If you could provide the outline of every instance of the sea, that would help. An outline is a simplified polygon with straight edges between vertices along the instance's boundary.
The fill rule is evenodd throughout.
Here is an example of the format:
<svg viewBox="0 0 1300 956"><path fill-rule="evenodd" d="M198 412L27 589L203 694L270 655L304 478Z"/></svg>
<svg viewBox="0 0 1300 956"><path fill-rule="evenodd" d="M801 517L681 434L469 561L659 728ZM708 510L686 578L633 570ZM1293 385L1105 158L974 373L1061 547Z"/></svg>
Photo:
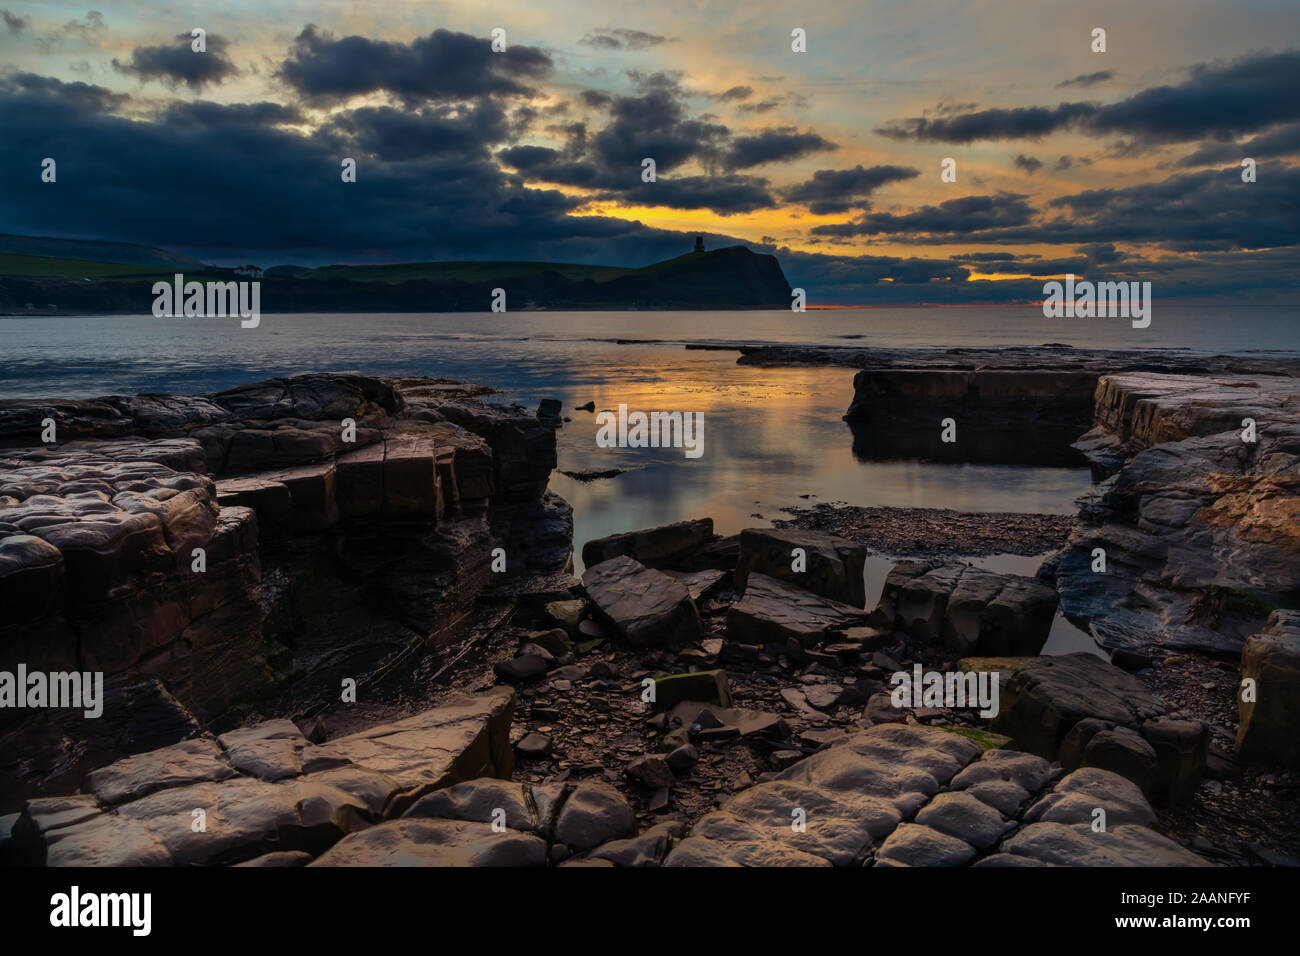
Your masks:
<svg viewBox="0 0 1300 956"><path fill-rule="evenodd" d="M826 503L951 509L975 512L1073 513L1093 483L1087 467L950 464L909 459L865 461L854 456L850 429L841 419L852 398L852 368L767 368L737 364L738 353L725 348L687 349L685 345L792 344L875 347L935 347L1065 344L1083 348L1132 348L1281 356L1300 356L1300 325L1293 307L1163 307L1157 302L1148 329L1135 329L1124 319L1047 319L1038 308L879 308L790 311L525 312L426 314L264 314L256 328L242 328L238 318L163 318L115 315L0 317L0 398L87 397L145 392L203 392L301 371L352 371L371 374L435 376L487 385L500 391L486 399L535 409L542 399L559 399L565 419L558 433L558 467L550 486L574 506L575 552L591 538L708 515L723 535L788 517L782 509ZM578 409L591 401L597 409L703 413L702 454L689 458L681 448L601 447L595 413ZM981 566L1031 574L1041 559L1010 555L978 558ZM887 555L874 562L867 585L878 592L889 563ZM615 477L585 481L562 474L614 471Z"/></svg>

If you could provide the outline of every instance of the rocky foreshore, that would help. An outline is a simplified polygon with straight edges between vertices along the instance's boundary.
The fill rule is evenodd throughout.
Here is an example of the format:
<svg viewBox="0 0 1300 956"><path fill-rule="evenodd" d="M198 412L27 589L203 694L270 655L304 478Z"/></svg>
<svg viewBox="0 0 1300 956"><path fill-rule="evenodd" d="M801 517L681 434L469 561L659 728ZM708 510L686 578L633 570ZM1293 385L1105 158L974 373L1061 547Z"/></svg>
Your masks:
<svg viewBox="0 0 1300 956"><path fill-rule="evenodd" d="M173 634L127 658L104 716L113 733L40 776L24 749L42 741L29 726L5 728L10 800L0 821L0 856L10 862L53 865L1018 866L1296 864L1300 849L1294 818L1300 628L1295 585L1296 377L1280 369L1186 374L1085 371L1096 378L1086 422L1043 374L987 390L976 369L955 376L934 358L889 396L941 438L933 398L969 442L963 414L1004 430L1008 413L1060 427L1105 478L1047 570L1034 579L975 568L941 549L895 563L877 603L864 594L864 564L877 545L867 525L849 537L803 527L757 528L721 538L707 517L584 543L582 581L569 577L567 510L544 490L555 456L546 420L474 401L454 386L308 376L196 399L0 404L0 434L37 427L45 416L70 425L77 442L4 453L0 582L36 624L6 622L4 660L89 667L90 656L134 646L119 635ZM223 602L175 584L193 541L208 541L228 601L255 603L260 631L248 634L232 611L209 664L267 676L233 682L223 706L205 705L198 672L144 666L175 659ZM1090 631L1111 656L1040 654L1059 609ZM338 699L339 668L361 675L399 670L405 694ZM311 463L263 459L257 471L230 472L247 442L272 457L309 439L329 450ZM430 442L440 495L407 480L411 443ZM503 546L519 577L494 588L472 570ZM78 541L126 540L147 524L136 562ZM868 419L882 384L863 369L853 406ZM374 436L354 450L332 444L344 416ZM138 595L165 595L177 587L176 609L141 615ZM278 702L280 714L231 704L245 692ZM165 701L115 724L127 700ZM73 588L119 582L92 603ZM64 658L40 658L64 633L72 636ZM1255 446L1241 439L1241 417L1256 419ZM327 384L348 394L348 404L322 401ZM1106 571L1081 563L1102 547ZM140 457L141 431L161 461Z"/></svg>
<svg viewBox="0 0 1300 956"><path fill-rule="evenodd" d="M571 519L567 504L545 490L555 459L555 430L528 412L480 402L476 389L433 381L392 382L351 374L305 374L203 395L114 396L91 400L0 401L0 592L4 593L0 670L101 672L105 682L104 717L65 727L66 711L2 710L3 797L74 790L83 772L104 756L186 739L200 725L227 723L270 700L282 714L301 713L339 695L344 680L362 683L385 660L416 644L442 642L484 589L500 581L566 575L571 569Z"/></svg>

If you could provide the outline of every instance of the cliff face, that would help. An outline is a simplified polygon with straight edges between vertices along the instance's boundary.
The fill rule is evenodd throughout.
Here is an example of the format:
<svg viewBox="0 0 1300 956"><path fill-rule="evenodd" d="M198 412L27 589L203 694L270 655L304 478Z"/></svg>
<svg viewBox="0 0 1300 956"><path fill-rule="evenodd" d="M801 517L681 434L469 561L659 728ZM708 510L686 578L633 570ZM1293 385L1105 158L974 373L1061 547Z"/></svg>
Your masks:
<svg viewBox="0 0 1300 956"><path fill-rule="evenodd" d="M738 246L677 257L603 281L568 277L555 270L469 281L458 279L412 279L400 282L362 281L348 278L302 275L268 275L260 279L262 312L488 312L495 288L505 289L508 311L529 308L552 309L789 308L792 290L776 258ZM0 312L73 312L150 313L154 299L151 291L154 280L173 278L171 273L84 283L78 280L7 277L0 288ZM242 278L229 273L185 272L187 279L227 281Z"/></svg>
<svg viewBox="0 0 1300 956"><path fill-rule="evenodd" d="M489 585L519 576L563 574L571 569L571 518L567 503L545 490L555 459L555 432L535 417L454 394L407 397L396 384L356 375L307 374L200 396L117 396L87 401L0 401L0 592L7 610L0 628L0 671L102 671L110 697L103 720L68 719L68 712L7 710L0 713L0 751L21 762L0 776L55 793L89 752L170 742L235 708L275 694L279 706L291 708L338 697L342 677L362 681L384 658L414 642L439 639ZM43 420L54 419L58 444L40 444ZM504 549L505 573L493 574L493 548ZM136 725L127 729L112 722L125 713Z"/></svg>

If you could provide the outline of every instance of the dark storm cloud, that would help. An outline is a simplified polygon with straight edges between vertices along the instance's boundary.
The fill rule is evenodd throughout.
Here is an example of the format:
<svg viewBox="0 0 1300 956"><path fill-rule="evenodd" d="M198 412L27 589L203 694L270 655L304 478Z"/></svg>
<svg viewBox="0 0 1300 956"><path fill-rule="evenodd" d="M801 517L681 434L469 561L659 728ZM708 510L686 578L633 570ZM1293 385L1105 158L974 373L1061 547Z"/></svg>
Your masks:
<svg viewBox="0 0 1300 956"><path fill-rule="evenodd" d="M912 244L1007 243L1091 245L1101 243L1147 244L1176 252L1255 250L1300 245L1300 166L1278 166L1254 184L1241 183L1239 168L1207 170L1117 189L1087 190L1050 200L1044 210L1033 209L1015 194L964 197L907 213L868 213L850 222L813 227L812 234L837 239L865 236L904 236Z"/></svg>
<svg viewBox="0 0 1300 956"><path fill-rule="evenodd" d="M963 144L981 140L1036 139L1054 132L1074 128L1102 135L1127 135L1140 144L1182 142L1203 138L1223 139L1266 129L1271 126L1300 119L1300 99L1294 95L1295 79L1300 73L1300 53L1294 50L1276 54L1256 54L1225 64L1194 66L1184 84L1146 89L1125 100L1107 106L1094 103L1062 103L1055 107L1030 107L987 110L934 119L920 117L898 121L875 131L891 139Z"/></svg>
<svg viewBox="0 0 1300 956"><path fill-rule="evenodd" d="M858 219L848 223L817 226L811 231L816 235L846 237L889 234L893 235L967 237L984 231L1025 224L1031 221L1035 211L1024 200L1024 195L1001 193L995 196L971 196L948 200L936 206L925 206L911 213L866 213Z"/></svg>
<svg viewBox="0 0 1300 956"><path fill-rule="evenodd" d="M1003 251L1001 252L988 252L955 254L950 257L953 261L966 262L995 262L1018 261L1021 257L1013 253Z"/></svg>
<svg viewBox="0 0 1300 956"><path fill-rule="evenodd" d="M70 83L30 73L14 73L0 78L0 97L8 98L20 109L27 107L36 108L43 103L60 114L70 111L110 111L129 101L130 95L114 93L106 88L78 81Z"/></svg>
<svg viewBox="0 0 1300 956"><path fill-rule="evenodd" d="M509 130L504 111L494 103L484 101L470 109L460 109L447 106L426 108L412 113L387 107L357 109L334 117L327 128L350 138L367 154L383 160L404 160L448 154L477 159L487 158L490 146L506 140Z"/></svg>
<svg viewBox="0 0 1300 956"><path fill-rule="evenodd" d="M594 30L582 38L579 42L594 47L606 49L619 49L640 50L650 48L668 42L667 37L642 31L629 29Z"/></svg>
<svg viewBox="0 0 1300 956"><path fill-rule="evenodd" d="M277 75L308 100L331 102L362 94L384 91L411 105L424 100L456 100L488 95L532 95L536 92L528 83L546 78L552 70L552 59L539 48L510 44L503 53L492 53L490 40L441 29L407 43L371 39L355 35L336 39L333 35L310 24L296 38L288 58L281 65Z"/></svg>
<svg viewBox="0 0 1300 956"><path fill-rule="evenodd" d="M784 200L805 204L810 212L819 216L845 212L854 207L865 207L870 194L887 183L918 177L919 169L889 165L874 166L869 168L858 165L851 169L839 170L817 170L808 180L785 189L782 193Z"/></svg>
<svg viewBox="0 0 1300 956"><path fill-rule="evenodd" d="M526 171L538 167L544 167L557 161L561 155L558 151L550 148L528 145L521 145L502 150L498 155L504 162L521 171Z"/></svg>
<svg viewBox="0 0 1300 956"><path fill-rule="evenodd" d="M811 304L851 302L865 304L997 304L1011 301L1042 302L1044 281L1070 272L1107 278L1152 281L1162 299L1185 297L1223 297L1236 301L1244 290L1264 296L1296 294L1296 275L1300 273L1300 253L1296 250L1270 250L1248 255L1211 253L1190 259L1136 260L1108 266L1085 258L1032 261L1009 261L1006 267L963 269L948 260L867 256L841 256L774 249L791 284L806 289ZM991 280L969 278L972 272L1029 273L1029 279Z"/></svg>
<svg viewBox="0 0 1300 956"><path fill-rule="evenodd" d="M1071 79L1063 81L1057 84L1057 88L1062 88L1074 86L1081 87L1089 87L1112 79L1114 75L1113 71L1108 70L1079 75Z"/></svg>
<svg viewBox="0 0 1300 956"><path fill-rule="evenodd" d="M594 90L586 90L581 93L581 98L585 106L594 109L601 109L606 107L613 102L613 96L605 92Z"/></svg>
<svg viewBox="0 0 1300 956"><path fill-rule="evenodd" d="M653 183L638 182L630 188L622 190L616 195L624 201L636 204L667 206L680 209L709 209L723 216L753 211L774 206L776 201L764 178L739 175L720 175L716 176L690 176L661 179Z"/></svg>
<svg viewBox="0 0 1300 956"><path fill-rule="evenodd" d="M792 128L765 130L752 136L735 138L726 126L692 113L686 105L686 93L675 77L662 73L643 75L633 73L634 94L609 97L608 124L590 134L584 124L574 124L565 149L527 145L513 146L498 153L499 159L534 181L591 190L594 198L632 205L652 205L683 209L710 209L723 216L780 205L767 179L738 173L742 169L834 146L814 133L800 133ZM656 182L642 182L643 159L656 161ZM707 171L723 170L713 175L683 174L678 168L692 161Z"/></svg>
<svg viewBox="0 0 1300 956"><path fill-rule="evenodd" d="M799 132L795 127L781 127L763 130L758 133L734 138L721 158L722 166L729 170L745 169L774 162L788 161L815 153L836 150L838 145L813 132Z"/></svg>
<svg viewBox="0 0 1300 956"><path fill-rule="evenodd" d="M1054 235L1057 242L1145 242L1180 251L1255 249L1292 246L1300 242L1300 166L1280 166L1254 183L1242 183L1239 168L1201 171L1119 189L1089 190L1051 200L1047 205L1066 214L1041 233Z"/></svg>
<svg viewBox="0 0 1300 956"><path fill-rule="evenodd" d="M251 127L284 125L304 122L304 117L300 109L272 102L223 105L205 101L188 102L178 101L169 104L160 117L161 122L168 125L196 125L215 130L230 126L237 127Z"/></svg>
<svg viewBox="0 0 1300 956"><path fill-rule="evenodd" d="M359 156L357 183L341 183L340 163L352 137L377 149L392 149L386 113L359 110L308 136L276 125L293 112L266 105L175 104L152 119L128 119L110 113L128 99L96 87L19 74L0 81L0 177L13 184L0 207L0 231L22 234L82 236L169 246L212 260L383 261L474 257L560 259L639 264L679 252L687 245L683 236L612 218L568 216L578 202L552 189L530 189L513 182L494 162L455 151L389 163ZM39 161L45 155L58 159L58 187L39 182ZM417 117L430 125L449 117Z"/></svg>
<svg viewBox="0 0 1300 956"><path fill-rule="evenodd" d="M7 10L0 10L0 15L9 31L15 34L20 32L30 24L30 18L22 17L13 14Z"/></svg>
<svg viewBox="0 0 1300 956"><path fill-rule="evenodd" d="M637 95L618 97L610 104L610 123L590 139L593 158L620 177L625 170L640 170L642 159L654 158L658 172L668 171L689 159L701 159L713 156L730 132L726 126L690 116L683 101L681 89L673 79L661 73L640 79L640 91Z"/></svg>
<svg viewBox="0 0 1300 956"><path fill-rule="evenodd" d="M1030 175L1034 173L1043 166L1043 162L1035 157L1019 154L1013 160L1015 166L1024 170Z"/></svg>
<svg viewBox="0 0 1300 956"><path fill-rule="evenodd" d="M129 61L124 63L115 58L111 61L114 69L124 74L137 76L141 81L158 80L173 88L183 83L196 92L206 85L218 85L228 77L237 75L239 71L225 54L229 44L224 38L215 34L208 34L205 39L206 52L196 52L192 49L193 37L187 32L176 36L171 44L135 48Z"/></svg>
<svg viewBox="0 0 1300 956"><path fill-rule="evenodd" d="M679 209L709 209L723 216L769 208L778 203L765 178L740 175L684 176L676 175L660 177L654 182L642 182L640 166L627 169L606 169L588 160L573 159L554 149L532 146L516 146L501 151L496 155L504 162L537 181L594 190L594 198L636 205L666 206Z"/></svg>
<svg viewBox="0 0 1300 956"><path fill-rule="evenodd" d="M996 140L1026 138L1036 139L1065 127L1085 116L1095 113L1097 107L1091 103L1062 104L1056 108L1038 107L982 110L978 112L934 119L920 117L898 121L888 126L876 128L875 132L890 139L963 144L981 140Z"/></svg>
<svg viewBox="0 0 1300 956"><path fill-rule="evenodd" d="M1179 161L1178 165L1186 167L1212 165L1227 163L1238 164L1245 157L1257 159L1300 155L1300 123L1293 123L1274 129L1240 145L1230 142L1204 144L1191 154Z"/></svg>

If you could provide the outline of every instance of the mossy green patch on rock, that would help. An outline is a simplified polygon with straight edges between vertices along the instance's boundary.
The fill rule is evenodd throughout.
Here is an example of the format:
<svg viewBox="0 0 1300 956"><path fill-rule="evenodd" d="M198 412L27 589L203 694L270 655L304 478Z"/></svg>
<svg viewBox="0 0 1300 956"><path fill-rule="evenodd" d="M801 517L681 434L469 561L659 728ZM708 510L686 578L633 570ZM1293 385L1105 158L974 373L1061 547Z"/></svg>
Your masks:
<svg viewBox="0 0 1300 956"><path fill-rule="evenodd" d="M996 749L1012 749L1013 739L1007 736L974 728L962 727L939 726L934 728L943 731L963 736L978 744L985 751Z"/></svg>

